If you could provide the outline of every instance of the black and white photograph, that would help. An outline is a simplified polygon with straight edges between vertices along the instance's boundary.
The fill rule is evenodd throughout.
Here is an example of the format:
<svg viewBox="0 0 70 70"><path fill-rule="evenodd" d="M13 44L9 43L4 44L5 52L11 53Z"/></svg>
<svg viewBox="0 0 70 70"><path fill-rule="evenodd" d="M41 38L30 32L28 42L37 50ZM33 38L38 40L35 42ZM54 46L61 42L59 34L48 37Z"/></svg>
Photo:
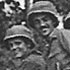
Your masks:
<svg viewBox="0 0 70 70"><path fill-rule="evenodd" d="M0 34L0 70L70 70L70 30L70 0L0 0Z"/></svg>

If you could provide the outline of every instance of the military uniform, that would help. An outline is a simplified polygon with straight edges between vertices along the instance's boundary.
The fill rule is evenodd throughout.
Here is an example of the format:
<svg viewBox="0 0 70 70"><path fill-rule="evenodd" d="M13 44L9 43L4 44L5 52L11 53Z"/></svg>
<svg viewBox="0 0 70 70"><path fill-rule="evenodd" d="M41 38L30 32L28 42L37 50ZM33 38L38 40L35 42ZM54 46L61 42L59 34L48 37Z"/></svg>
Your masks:
<svg viewBox="0 0 70 70"><path fill-rule="evenodd" d="M69 49L67 49L68 54L69 54L67 58L66 59L68 60L65 60L66 68L63 70L70 70L70 56L69 58L70 52L70 11L63 19L63 27L65 28L61 29L61 31L66 40L68 44L67 43L68 47L67 46L65 47Z"/></svg>
<svg viewBox="0 0 70 70"><path fill-rule="evenodd" d="M53 31L48 37L47 39L46 37L44 42L45 44L41 47L44 48L46 44L47 46L45 47L48 47L45 53L43 54L46 54L48 53L47 57L46 55L45 56L45 60L47 64L46 67L47 65L47 70L65 70L65 68L66 68L68 64L67 64L69 60L69 58L70 58L68 54L69 52L68 44L65 38L60 30L56 29L56 26L57 28L59 21L58 23L59 19L58 18L59 16L55 7L51 2L47 1L40 1L38 2L37 2L32 6L33 7L28 10L27 18L28 20L28 25L35 30L34 28L34 24L30 21L32 21L31 16L34 14L39 13L43 13L43 12L52 14L54 16L52 17L56 19L56 18L58 19L54 21L57 23L54 24L54 28L55 27ZM41 39L40 37L38 40L38 36L36 41L39 40L39 42L38 41L39 44L40 45L41 45L44 39L44 38ZM46 49L42 50L45 51L45 50ZM41 43L39 43L40 42L41 40ZM36 37L35 38L36 40ZM39 49L40 51L40 48ZM50 51L47 51L48 50Z"/></svg>
<svg viewBox="0 0 70 70"><path fill-rule="evenodd" d="M9 62L6 63L7 65L5 69L6 70L40 70L38 69L42 70L46 70L45 69L46 64L42 56L38 54L37 50L36 49L36 45L37 45L33 38L33 35L31 31L26 27L22 25L15 25L13 26L7 30L6 35L4 38L5 43L6 42L13 38L20 37L24 38L22 37L28 38L28 40L26 40L30 42L31 40L31 44L33 48L28 50L27 51L25 54L26 55L22 55L24 56L18 58L15 56L14 55L13 51L10 51L9 49L9 53L6 55L9 55L7 61ZM24 40L25 40L26 39L24 39ZM7 46L6 45L6 47L7 47ZM15 57L16 57L16 58L15 59ZM1 68L1 70L2 70L2 69Z"/></svg>

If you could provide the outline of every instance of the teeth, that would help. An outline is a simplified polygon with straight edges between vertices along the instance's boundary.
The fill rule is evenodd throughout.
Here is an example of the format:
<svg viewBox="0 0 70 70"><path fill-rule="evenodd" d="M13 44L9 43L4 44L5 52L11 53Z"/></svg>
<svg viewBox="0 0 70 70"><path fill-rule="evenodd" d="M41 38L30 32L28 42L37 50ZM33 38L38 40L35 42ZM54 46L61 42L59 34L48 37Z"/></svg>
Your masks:
<svg viewBox="0 0 70 70"><path fill-rule="evenodd" d="M47 30L46 28L42 30L44 32L42 33L47 33L48 32L48 28Z"/></svg>
<svg viewBox="0 0 70 70"><path fill-rule="evenodd" d="M43 31L47 31L49 29L44 28Z"/></svg>
<svg viewBox="0 0 70 70"><path fill-rule="evenodd" d="M44 29L43 31L43 35L47 35L48 33L48 29Z"/></svg>

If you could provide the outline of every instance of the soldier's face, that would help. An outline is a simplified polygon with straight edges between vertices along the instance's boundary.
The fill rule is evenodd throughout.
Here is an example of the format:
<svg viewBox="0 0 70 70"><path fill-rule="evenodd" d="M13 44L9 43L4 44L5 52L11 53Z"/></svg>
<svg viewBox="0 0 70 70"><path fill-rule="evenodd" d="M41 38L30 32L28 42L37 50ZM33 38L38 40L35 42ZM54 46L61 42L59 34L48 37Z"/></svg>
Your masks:
<svg viewBox="0 0 70 70"><path fill-rule="evenodd" d="M12 50L16 55L16 57L21 57L24 53L25 52L27 51L27 45L22 39L18 38L13 38L15 39L10 39L8 42L11 52Z"/></svg>
<svg viewBox="0 0 70 70"><path fill-rule="evenodd" d="M44 14L40 14L38 15L33 17L33 22L37 31L41 33L43 35L48 35L52 32L54 28L53 24L53 20L48 16Z"/></svg>

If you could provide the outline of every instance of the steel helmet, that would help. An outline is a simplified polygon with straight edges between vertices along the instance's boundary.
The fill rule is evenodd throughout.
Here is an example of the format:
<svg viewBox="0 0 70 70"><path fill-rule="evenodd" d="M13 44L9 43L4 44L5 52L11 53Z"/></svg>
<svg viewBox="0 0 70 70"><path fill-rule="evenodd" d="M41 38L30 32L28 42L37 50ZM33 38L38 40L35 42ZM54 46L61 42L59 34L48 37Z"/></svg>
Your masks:
<svg viewBox="0 0 70 70"><path fill-rule="evenodd" d="M57 19L56 21L59 21L58 16L59 18L59 14L58 14L56 9L54 5L52 5L54 4L49 1L39 1L35 3L34 3L32 7L28 9L27 14L27 19L29 23L27 24L29 25L33 24L29 21L33 19L31 19L31 15L32 15L36 13L40 13L45 12L46 14L49 13L52 15L53 15L53 17ZM58 25L58 22L57 23L54 25Z"/></svg>
<svg viewBox="0 0 70 70"><path fill-rule="evenodd" d="M33 42L35 45L35 41L34 41L32 32L26 27L22 25L15 25L13 26L6 31L6 34L4 38L4 41L17 37L23 37L27 38Z"/></svg>

